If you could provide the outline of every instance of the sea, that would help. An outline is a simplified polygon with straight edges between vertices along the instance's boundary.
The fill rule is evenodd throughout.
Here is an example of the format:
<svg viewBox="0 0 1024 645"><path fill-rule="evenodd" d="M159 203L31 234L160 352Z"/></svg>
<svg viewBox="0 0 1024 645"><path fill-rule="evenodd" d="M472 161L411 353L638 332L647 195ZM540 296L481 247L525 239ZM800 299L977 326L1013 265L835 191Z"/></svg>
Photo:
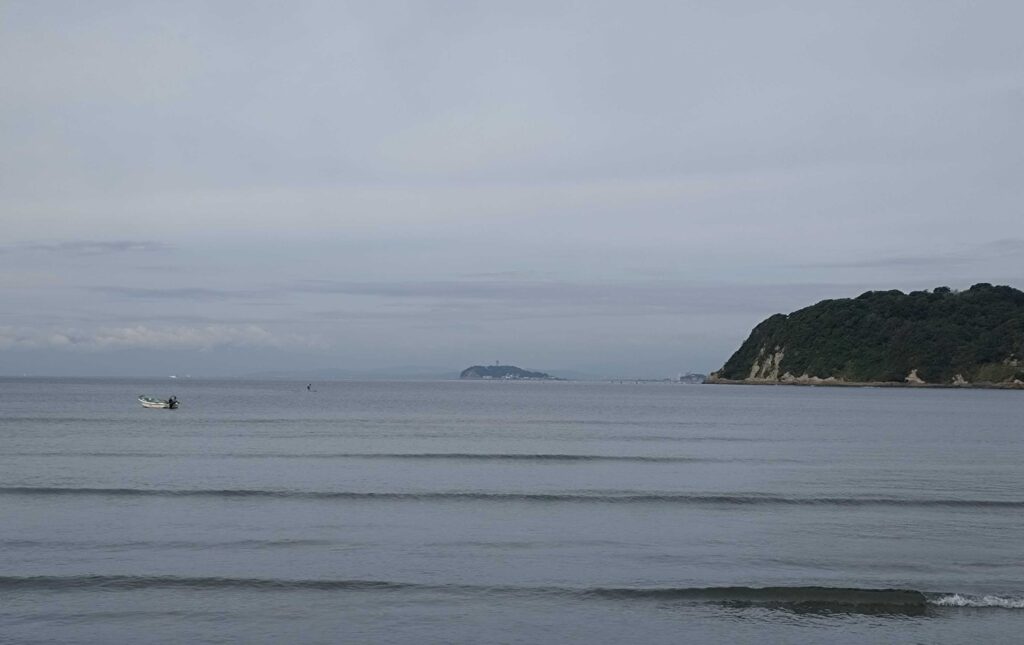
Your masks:
<svg viewBox="0 0 1024 645"><path fill-rule="evenodd" d="M1019 643L1024 641L1024 391L495 381L316 382L191 380L24 379L0 379L0 643L757 643ZM179 410L144 409L135 400L140 394L181 399Z"/></svg>

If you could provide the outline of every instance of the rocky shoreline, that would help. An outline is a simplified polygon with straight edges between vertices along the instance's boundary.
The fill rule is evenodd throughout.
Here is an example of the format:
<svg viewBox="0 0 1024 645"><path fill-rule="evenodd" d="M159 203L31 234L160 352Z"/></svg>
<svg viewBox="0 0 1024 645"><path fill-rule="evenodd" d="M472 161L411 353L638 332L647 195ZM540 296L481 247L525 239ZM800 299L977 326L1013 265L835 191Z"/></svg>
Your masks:
<svg viewBox="0 0 1024 645"><path fill-rule="evenodd" d="M866 382L847 381L835 378L803 377L782 380L768 379L744 379L738 380L721 378L712 374L705 380L705 384L750 385L800 386L811 387L817 386L834 387L887 388L938 389L983 389L1024 390L1024 382L980 383L959 382L955 383L899 382L892 381Z"/></svg>

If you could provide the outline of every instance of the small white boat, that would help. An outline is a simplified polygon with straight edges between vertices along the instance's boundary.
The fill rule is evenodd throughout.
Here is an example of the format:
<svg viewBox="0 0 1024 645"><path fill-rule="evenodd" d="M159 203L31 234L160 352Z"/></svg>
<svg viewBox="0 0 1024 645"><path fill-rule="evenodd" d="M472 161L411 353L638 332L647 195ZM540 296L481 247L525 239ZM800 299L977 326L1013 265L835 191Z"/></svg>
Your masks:
<svg viewBox="0 0 1024 645"><path fill-rule="evenodd" d="M163 409L177 409L179 406L179 402L176 397L172 396L171 398L166 400L153 398L145 395L140 395L138 398L139 403L144 407L148 408Z"/></svg>

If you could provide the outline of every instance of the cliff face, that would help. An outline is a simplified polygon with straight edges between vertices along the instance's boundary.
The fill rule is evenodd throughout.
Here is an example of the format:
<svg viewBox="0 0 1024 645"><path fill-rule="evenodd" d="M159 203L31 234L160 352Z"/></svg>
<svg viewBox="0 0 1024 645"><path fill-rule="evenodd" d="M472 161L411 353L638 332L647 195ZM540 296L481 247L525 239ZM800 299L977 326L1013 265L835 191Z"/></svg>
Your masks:
<svg viewBox="0 0 1024 645"><path fill-rule="evenodd" d="M854 299L826 300L787 315L776 314L755 327L748 338L719 371L709 376L708 382L737 381L760 383L814 383L871 382L921 384L967 385L979 383L1024 385L1024 292L1005 286L979 284L959 293L943 287L906 294L898 291L868 292Z"/></svg>

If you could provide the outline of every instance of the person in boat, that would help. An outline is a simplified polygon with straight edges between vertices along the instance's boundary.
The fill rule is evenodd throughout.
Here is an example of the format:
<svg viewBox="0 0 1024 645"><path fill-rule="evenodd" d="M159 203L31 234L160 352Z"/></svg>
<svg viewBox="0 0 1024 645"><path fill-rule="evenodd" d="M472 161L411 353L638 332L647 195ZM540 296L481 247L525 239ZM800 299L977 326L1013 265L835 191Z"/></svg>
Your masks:
<svg viewBox="0 0 1024 645"><path fill-rule="evenodd" d="M171 408L176 407L177 403L177 398L173 395L168 399L168 403Z"/></svg>

